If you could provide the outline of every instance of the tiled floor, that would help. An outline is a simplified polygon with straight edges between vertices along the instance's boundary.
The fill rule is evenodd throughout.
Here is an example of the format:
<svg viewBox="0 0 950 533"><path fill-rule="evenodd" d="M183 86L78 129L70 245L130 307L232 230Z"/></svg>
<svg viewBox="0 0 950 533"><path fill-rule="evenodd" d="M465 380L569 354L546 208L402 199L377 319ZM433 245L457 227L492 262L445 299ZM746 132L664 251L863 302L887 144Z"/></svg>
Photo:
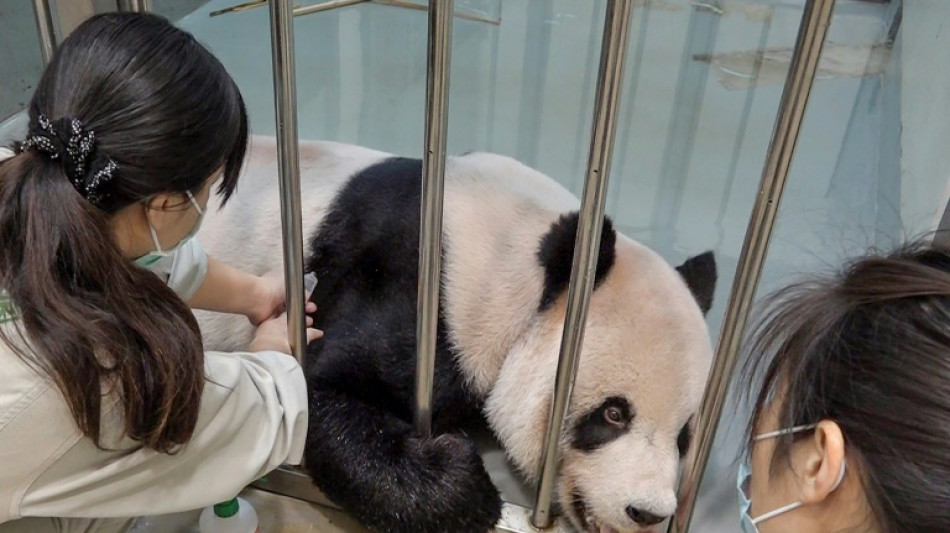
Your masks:
<svg viewBox="0 0 950 533"><path fill-rule="evenodd" d="M261 533L371 533L345 513L336 509L274 494L269 492L253 489L247 489L240 495L253 505L258 516ZM199 533L197 526L200 510L196 510L191 512L143 518L139 520L130 533ZM505 506L499 526L494 533L528 532L538 531L529 524L529 511L524 508ZM561 522L556 522L544 533L570 533Z"/></svg>
<svg viewBox="0 0 950 533"><path fill-rule="evenodd" d="M241 496L249 501L257 512L262 533L370 533L358 525L358 523L341 511L251 488L244 491ZM140 519L132 533L198 533L197 525L200 509L191 512Z"/></svg>

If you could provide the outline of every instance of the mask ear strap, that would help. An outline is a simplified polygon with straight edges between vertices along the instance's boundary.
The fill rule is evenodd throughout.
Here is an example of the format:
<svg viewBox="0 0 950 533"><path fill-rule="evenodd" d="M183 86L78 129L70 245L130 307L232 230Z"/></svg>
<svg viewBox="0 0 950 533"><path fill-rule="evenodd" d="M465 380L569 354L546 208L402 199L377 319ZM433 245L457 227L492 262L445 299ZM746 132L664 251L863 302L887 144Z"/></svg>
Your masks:
<svg viewBox="0 0 950 533"><path fill-rule="evenodd" d="M760 523L803 506L802 501L797 501L764 514L751 520L753 525ZM836 490L844 479L846 469L845 465L845 461L843 461L839 475L835 484L832 489L832 491Z"/></svg>
<svg viewBox="0 0 950 533"><path fill-rule="evenodd" d="M155 229L148 217L149 208L147 204L144 204L146 221L150 232L153 243L156 249L155 251L159 253L163 253L162 248Z"/></svg>
<svg viewBox="0 0 950 533"><path fill-rule="evenodd" d="M186 194L189 199L198 213L200 214L198 215L204 215L203 209L200 206L197 202L193 195L190 191L186 191Z"/></svg>
<svg viewBox="0 0 950 533"><path fill-rule="evenodd" d="M839 475L834 485L831 490L833 491L837 489L843 481L846 473L846 460L842 457L842 463Z"/></svg>
<svg viewBox="0 0 950 533"><path fill-rule="evenodd" d="M810 425L795 426L795 427L778 430L758 435L755 437L755 441L763 440L780 436L799 432L816 428L819 424L808 424Z"/></svg>
<svg viewBox="0 0 950 533"><path fill-rule="evenodd" d="M753 519L752 520L753 525L760 523L785 513L793 510L802 506L803 504L802 502L798 501L779 508Z"/></svg>

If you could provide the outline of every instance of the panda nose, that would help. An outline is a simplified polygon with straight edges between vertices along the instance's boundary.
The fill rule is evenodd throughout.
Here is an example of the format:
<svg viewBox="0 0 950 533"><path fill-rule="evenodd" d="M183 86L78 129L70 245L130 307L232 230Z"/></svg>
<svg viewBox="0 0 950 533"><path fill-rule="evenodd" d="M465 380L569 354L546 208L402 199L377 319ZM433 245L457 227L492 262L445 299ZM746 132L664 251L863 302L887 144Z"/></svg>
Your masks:
<svg viewBox="0 0 950 533"><path fill-rule="evenodd" d="M645 511L640 510L632 506L628 506L626 509L626 514L637 524L641 526L651 526L661 522L667 517L661 517Z"/></svg>

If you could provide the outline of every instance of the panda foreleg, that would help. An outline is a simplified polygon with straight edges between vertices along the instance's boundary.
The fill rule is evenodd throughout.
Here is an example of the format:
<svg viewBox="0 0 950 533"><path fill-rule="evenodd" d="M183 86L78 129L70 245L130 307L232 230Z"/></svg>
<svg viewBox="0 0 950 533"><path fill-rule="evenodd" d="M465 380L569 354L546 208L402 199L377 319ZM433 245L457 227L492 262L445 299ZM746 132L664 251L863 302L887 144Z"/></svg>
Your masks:
<svg viewBox="0 0 950 533"><path fill-rule="evenodd" d="M371 404L328 384L315 383L313 379L310 384L310 422L305 459L305 469L320 489L333 501L350 513L366 527L383 533L485 533L493 528L501 514L501 500L472 441L458 434L442 434L430 439L420 439L414 435L412 426L403 419L377 405Z"/></svg>

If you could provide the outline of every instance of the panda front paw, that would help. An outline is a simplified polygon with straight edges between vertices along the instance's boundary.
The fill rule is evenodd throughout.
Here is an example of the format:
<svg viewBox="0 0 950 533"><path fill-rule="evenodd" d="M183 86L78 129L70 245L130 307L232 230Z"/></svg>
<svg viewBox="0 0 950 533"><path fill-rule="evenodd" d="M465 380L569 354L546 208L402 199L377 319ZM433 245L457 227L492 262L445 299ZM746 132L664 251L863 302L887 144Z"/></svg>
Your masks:
<svg viewBox="0 0 950 533"><path fill-rule="evenodd" d="M424 517L420 516L415 531L454 531L468 533L484 533L492 530L501 517L502 501L498 490L492 481L473 441L465 436L456 434L442 434L430 439L416 441L422 448L420 457L424 458L423 470L431 474L426 476L431 483L427 491L430 498Z"/></svg>

